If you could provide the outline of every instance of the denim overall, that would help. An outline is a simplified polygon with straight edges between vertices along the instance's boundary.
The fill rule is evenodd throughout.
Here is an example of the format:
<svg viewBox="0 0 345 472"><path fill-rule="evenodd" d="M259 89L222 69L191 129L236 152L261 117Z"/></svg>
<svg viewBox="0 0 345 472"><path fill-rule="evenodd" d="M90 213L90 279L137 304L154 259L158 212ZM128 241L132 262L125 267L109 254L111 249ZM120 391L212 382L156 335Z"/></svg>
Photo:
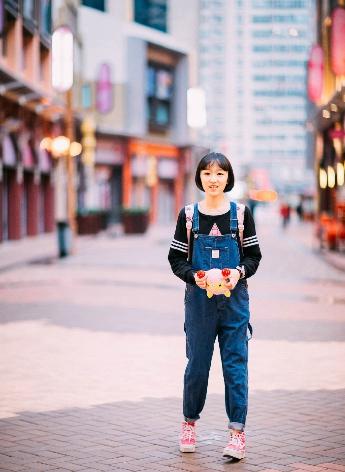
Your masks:
<svg viewBox="0 0 345 472"><path fill-rule="evenodd" d="M185 322L187 363L184 378L183 412L186 421L199 419L205 402L209 375L215 340L218 335L225 387L225 402L230 428L242 430L246 421L248 397L248 374L247 370L248 352L248 344L247 331L249 324L249 300L246 280L240 279L228 298L223 295L217 295L208 298L205 290L200 288L196 285L187 284L185 298ZM218 236L212 236L199 234L199 215L197 203L195 204L193 222L194 243L193 248L192 266L194 270L202 269L206 271L213 268L235 268L240 262L240 254L236 236L238 226L236 204L231 201L230 208L229 234Z"/></svg>

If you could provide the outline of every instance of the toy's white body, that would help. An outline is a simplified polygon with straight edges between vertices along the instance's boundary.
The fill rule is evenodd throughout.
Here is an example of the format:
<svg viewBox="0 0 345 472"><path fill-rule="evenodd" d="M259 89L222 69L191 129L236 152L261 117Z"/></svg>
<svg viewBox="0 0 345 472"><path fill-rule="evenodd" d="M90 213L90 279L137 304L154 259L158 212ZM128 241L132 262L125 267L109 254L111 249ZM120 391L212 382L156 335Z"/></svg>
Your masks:
<svg viewBox="0 0 345 472"><path fill-rule="evenodd" d="M222 275L222 271L219 269L210 269L207 273L207 285L206 289L208 298L210 298L214 295L218 295L223 294L227 297L230 297L230 290L225 285L225 281Z"/></svg>

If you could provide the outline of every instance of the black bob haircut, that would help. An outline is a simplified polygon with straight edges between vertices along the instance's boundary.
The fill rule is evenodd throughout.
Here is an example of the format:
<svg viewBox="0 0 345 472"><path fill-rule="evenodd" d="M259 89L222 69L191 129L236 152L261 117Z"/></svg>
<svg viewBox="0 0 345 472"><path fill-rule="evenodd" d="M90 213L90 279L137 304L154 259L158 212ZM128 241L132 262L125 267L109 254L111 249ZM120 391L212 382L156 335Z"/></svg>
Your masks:
<svg viewBox="0 0 345 472"><path fill-rule="evenodd" d="M221 169L228 172L228 179L227 184L223 192L227 192L231 191L234 186L234 180L235 182L234 176L233 169L230 162L226 156L221 153L215 152L210 152L203 157L200 161L196 170L195 178L195 182L198 188L202 191L204 191L201 181L200 175L202 170L209 169L213 164L217 163Z"/></svg>

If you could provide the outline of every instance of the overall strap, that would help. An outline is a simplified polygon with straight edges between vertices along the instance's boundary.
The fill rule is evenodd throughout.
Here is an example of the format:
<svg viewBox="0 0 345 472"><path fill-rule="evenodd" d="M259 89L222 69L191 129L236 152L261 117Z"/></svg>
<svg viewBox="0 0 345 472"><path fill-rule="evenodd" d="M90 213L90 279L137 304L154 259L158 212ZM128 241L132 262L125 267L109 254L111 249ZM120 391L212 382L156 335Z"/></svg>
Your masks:
<svg viewBox="0 0 345 472"><path fill-rule="evenodd" d="M245 205L240 203L237 203L237 209L238 227L240 240L241 246L243 245L243 241L244 225L244 219Z"/></svg>
<svg viewBox="0 0 345 472"><path fill-rule="evenodd" d="M194 206L194 211L193 228L193 233L198 233L199 231L199 218L198 203L195 203Z"/></svg>
<svg viewBox="0 0 345 472"><path fill-rule="evenodd" d="M190 240L191 230L193 226L194 205L192 204L185 206L186 224L187 237L188 247L188 253L187 260L190 260Z"/></svg>
<svg viewBox="0 0 345 472"><path fill-rule="evenodd" d="M236 234L236 233L238 229L237 209L237 207L236 203L232 202L230 202L230 230L232 234Z"/></svg>

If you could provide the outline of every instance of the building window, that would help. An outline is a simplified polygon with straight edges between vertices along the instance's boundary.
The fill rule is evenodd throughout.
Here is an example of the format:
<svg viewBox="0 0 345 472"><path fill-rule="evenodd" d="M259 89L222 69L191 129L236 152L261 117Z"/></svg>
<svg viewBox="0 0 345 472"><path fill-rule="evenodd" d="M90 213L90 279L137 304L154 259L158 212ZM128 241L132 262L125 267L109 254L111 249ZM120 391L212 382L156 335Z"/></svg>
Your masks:
<svg viewBox="0 0 345 472"><path fill-rule="evenodd" d="M51 0L41 0L40 5L40 31L43 36L50 36L52 31L52 7Z"/></svg>
<svg viewBox="0 0 345 472"><path fill-rule="evenodd" d="M88 7L104 12L105 12L105 0L82 0L82 5Z"/></svg>
<svg viewBox="0 0 345 472"><path fill-rule="evenodd" d="M143 25L165 32L167 31L167 0L135 0L134 5L135 12L134 13L134 21Z"/></svg>
<svg viewBox="0 0 345 472"><path fill-rule="evenodd" d="M150 129L158 131L164 131L170 126L171 104L173 89L173 71L169 68L153 63L149 63L147 70L146 86L147 106L147 113Z"/></svg>
<svg viewBox="0 0 345 472"><path fill-rule="evenodd" d="M22 9L23 7L23 15L26 20L33 20L35 17L35 4L34 0L23 0Z"/></svg>

